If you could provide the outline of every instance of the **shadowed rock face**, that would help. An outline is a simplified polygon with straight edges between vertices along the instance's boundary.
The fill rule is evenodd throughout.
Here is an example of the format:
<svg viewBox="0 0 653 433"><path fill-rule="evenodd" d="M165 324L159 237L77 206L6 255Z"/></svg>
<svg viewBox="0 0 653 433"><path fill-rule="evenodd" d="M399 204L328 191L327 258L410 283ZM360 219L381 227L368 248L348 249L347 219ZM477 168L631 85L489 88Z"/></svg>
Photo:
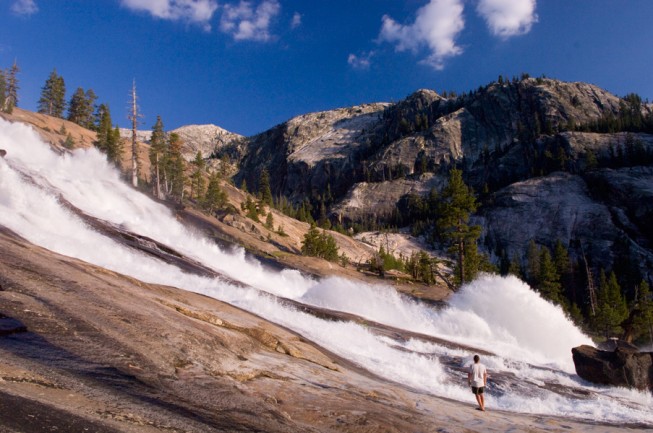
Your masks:
<svg viewBox="0 0 653 433"><path fill-rule="evenodd" d="M618 347L613 351L604 351L585 345L572 349L573 359L577 373L580 377L590 382L599 384L632 388L640 390L653 390L653 352L640 352L636 349L625 347Z"/></svg>

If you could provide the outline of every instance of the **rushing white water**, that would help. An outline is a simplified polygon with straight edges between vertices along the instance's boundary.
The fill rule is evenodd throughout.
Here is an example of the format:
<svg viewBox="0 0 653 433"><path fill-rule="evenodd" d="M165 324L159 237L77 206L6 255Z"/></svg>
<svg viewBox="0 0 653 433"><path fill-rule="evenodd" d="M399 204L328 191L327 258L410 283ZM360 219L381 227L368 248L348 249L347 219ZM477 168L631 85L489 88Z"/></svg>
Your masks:
<svg viewBox="0 0 653 433"><path fill-rule="evenodd" d="M516 411L578 417L618 422L641 422L653 424L651 395L624 390L596 387L584 383L574 375L570 351L573 346L592 343L556 307L546 302L520 280L487 275L466 286L453 296L447 308L438 311L400 295L390 287L372 286L337 278L315 281L295 271L271 272L255 261L246 259L243 250L223 251L210 241L188 230L174 218L170 211L124 184L116 172L96 150L80 150L71 155L60 156L50 150L29 127L21 124L10 124L0 119L0 146L8 151L5 161L0 157L0 223L36 244L146 281L171 285L205 294L239 306L297 331L306 337L384 377L435 394L469 402L473 400L463 377L459 380L438 361L439 356L463 358L468 361L473 354L416 339L401 343L374 334L358 324L347 322L331 322L285 307L257 290L234 286L221 280L189 275L172 266L123 246L91 229L57 200L59 193L74 206L89 214L170 246L202 263L252 287L301 302L358 315L377 322L483 349L497 355L483 357L490 372L513 374L523 379L524 389L489 396L491 406ZM590 390L594 398L569 398L538 386L545 382Z"/></svg>

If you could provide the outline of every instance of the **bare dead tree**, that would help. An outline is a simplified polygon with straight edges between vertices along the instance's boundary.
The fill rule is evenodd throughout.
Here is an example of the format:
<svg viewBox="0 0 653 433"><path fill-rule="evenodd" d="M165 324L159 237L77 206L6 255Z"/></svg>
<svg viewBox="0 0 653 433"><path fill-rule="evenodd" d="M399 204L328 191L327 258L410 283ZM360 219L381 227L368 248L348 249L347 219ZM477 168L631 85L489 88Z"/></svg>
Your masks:
<svg viewBox="0 0 653 433"><path fill-rule="evenodd" d="M134 187L138 187L139 162L137 148L137 129L138 119L141 117L137 103L137 99L135 79L134 78L131 94L131 111L128 117L132 122L132 170L132 183Z"/></svg>

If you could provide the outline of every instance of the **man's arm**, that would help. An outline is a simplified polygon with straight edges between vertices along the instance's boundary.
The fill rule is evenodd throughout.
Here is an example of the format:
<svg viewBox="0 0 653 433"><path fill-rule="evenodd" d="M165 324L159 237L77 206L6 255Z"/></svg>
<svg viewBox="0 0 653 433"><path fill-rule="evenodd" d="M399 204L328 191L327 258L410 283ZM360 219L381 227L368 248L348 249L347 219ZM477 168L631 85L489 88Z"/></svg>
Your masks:
<svg viewBox="0 0 653 433"><path fill-rule="evenodd" d="M483 375L484 385L485 386L486 386L488 374L487 376L487 370L485 370Z"/></svg>

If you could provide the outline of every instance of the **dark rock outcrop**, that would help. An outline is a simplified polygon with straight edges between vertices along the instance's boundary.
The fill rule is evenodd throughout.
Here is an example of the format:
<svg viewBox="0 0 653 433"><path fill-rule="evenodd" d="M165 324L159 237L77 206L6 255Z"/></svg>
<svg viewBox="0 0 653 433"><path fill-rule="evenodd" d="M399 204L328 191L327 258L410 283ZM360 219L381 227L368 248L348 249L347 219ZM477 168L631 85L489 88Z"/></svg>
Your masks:
<svg viewBox="0 0 653 433"><path fill-rule="evenodd" d="M577 374L582 378L593 383L633 388L640 390L653 390L653 352L641 352L631 347L619 346L613 351L603 351L587 345L583 345L572 349L572 354Z"/></svg>

